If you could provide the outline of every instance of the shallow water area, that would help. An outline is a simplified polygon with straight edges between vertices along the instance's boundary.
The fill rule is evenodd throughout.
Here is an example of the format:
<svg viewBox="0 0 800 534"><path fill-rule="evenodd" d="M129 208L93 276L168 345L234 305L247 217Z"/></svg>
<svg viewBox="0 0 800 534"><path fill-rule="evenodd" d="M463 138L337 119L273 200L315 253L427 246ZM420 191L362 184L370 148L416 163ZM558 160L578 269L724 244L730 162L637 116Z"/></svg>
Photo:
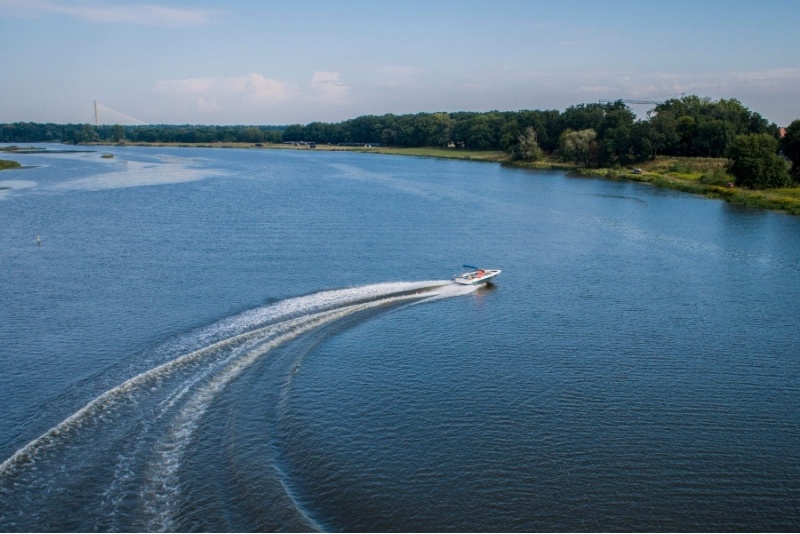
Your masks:
<svg viewBox="0 0 800 534"><path fill-rule="evenodd" d="M3 171L0 195L0 295L0 389L0 530L5 531L498 531L790 531L800 526L800 361L796 341L800 335L800 219L640 185L505 168L492 164L338 152L105 147L99 152L16 155L25 168ZM451 282L464 263L503 270L492 286L470 287Z"/></svg>

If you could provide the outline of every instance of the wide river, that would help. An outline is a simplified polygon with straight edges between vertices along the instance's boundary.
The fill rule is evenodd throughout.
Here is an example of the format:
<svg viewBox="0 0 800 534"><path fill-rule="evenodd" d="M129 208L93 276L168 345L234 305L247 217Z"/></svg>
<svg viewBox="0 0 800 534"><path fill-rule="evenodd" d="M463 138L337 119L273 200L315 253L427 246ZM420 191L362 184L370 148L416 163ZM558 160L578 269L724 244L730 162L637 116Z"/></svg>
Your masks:
<svg viewBox="0 0 800 534"><path fill-rule="evenodd" d="M0 173L0 251L0 531L795 531L800 529L800 219L636 184L506 168L493 164L340 152L111 147L97 152L19 155L13 158L30 167ZM464 264L503 269L495 285L475 290L451 283Z"/></svg>

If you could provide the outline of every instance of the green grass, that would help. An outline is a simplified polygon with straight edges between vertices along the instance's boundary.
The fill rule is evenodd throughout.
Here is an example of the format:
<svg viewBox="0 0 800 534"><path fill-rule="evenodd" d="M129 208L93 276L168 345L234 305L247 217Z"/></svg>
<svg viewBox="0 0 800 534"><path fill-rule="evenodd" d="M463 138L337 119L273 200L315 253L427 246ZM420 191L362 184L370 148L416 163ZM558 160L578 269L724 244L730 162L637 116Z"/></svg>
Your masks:
<svg viewBox="0 0 800 534"><path fill-rule="evenodd" d="M0 160L0 170L10 169L13 168L17 168L21 166L18 162L14 161L6 160Z"/></svg>
<svg viewBox="0 0 800 534"><path fill-rule="evenodd" d="M621 168L609 169L579 168L570 167L576 174L589 177L600 177L608 179L634 181L648 184L658 187L725 200L732 204L756 208L781 211L794 215L800 215L800 187L762 190L752 190L728 186L734 184L734 178L726 172L727 160L722 158L691 158L659 157L652 161L637 164L636 167L642 169L641 174L634 173L630 170ZM520 165L529 168L565 168L556 167L557 163L545 161Z"/></svg>
<svg viewBox="0 0 800 534"><path fill-rule="evenodd" d="M428 157L477 161L498 162L503 162L507 160L508 156L505 152L499 151L485 151L458 149L438 148L405 148L383 147L361 148L357 147L348 149L350 150L364 152L386 154L405 155L421 157Z"/></svg>
<svg viewBox="0 0 800 534"><path fill-rule="evenodd" d="M705 195L711 198L721 198L733 204L749 207L771 210L778 210L794 215L800 215L800 188L789 189L763 190L756 191L737 189L729 189L716 187L712 187Z"/></svg>
<svg viewBox="0 0 800 534"><path fill-rule="evenodd" d="M782 211L795 215L800 215L800 187L762 190L752 190L735 187L728 187L736 181L726 170L727 160L723 158L676 158L660 157L653 161L642 164L643 176L652 175L654 185L704 195L710 198L721 198L733 204L764 209Z"/></svg>

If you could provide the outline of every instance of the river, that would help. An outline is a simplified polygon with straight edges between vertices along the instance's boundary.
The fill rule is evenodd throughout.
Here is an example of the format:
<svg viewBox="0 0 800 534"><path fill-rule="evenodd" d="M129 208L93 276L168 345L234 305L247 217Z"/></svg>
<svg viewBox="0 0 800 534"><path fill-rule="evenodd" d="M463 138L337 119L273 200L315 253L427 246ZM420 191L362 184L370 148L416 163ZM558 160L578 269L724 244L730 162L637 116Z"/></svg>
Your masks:
<svg viewBox="0 0 800 534"><path fill-rule="evenodd" d="M0 174L0 319L0 531L797 531L800 518L800 219L638 184L508 168L494 164L344 152L118 147L97 152L17 155L24 167ZM465 263L504 270L493 286L466 289L451 282Z"/></svg>

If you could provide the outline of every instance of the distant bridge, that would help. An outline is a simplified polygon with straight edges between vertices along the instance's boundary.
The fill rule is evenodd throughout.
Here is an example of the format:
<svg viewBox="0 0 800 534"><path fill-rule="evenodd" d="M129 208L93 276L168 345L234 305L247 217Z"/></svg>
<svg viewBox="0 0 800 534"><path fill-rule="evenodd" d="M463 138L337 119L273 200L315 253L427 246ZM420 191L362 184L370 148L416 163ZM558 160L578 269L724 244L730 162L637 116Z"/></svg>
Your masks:
<svg viewBox="0 0 800 534"><path fill-rule="evenodd" d="M147 124L146 122L133 117L118 111L110 107L100 103L95 100L94 103L94 122L97 127L101 124L108 125L120 124L121 125L142 125Z"/></svg>

